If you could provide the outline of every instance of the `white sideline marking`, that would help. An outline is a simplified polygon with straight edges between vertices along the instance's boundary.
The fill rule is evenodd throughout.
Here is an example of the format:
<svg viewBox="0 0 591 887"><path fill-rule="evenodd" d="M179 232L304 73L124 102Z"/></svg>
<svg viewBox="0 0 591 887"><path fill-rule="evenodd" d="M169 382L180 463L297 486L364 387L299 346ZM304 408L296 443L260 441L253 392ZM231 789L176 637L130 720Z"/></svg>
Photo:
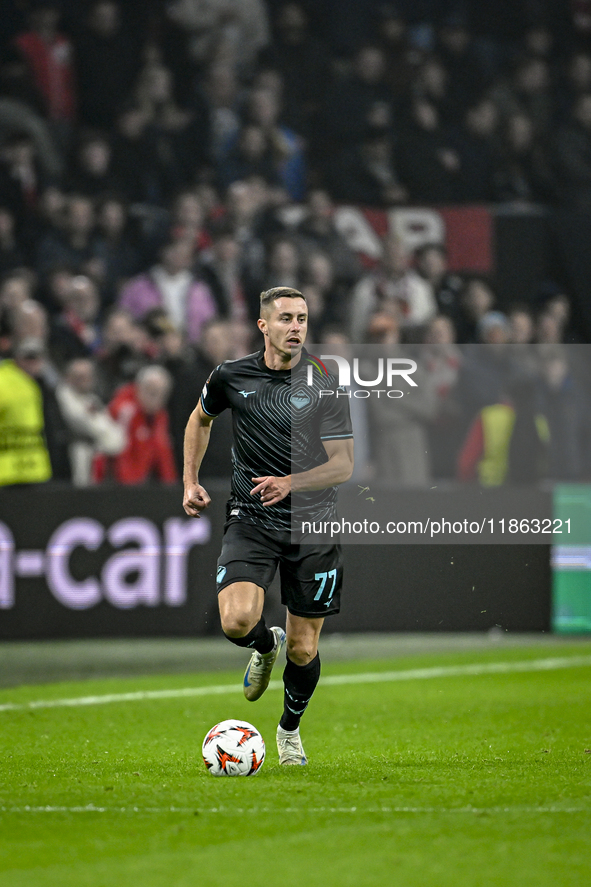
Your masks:
<svg viewBox="0 0 591 887"><path fill-rule="evenodd" d="M591 809L583 807L530 806L526 807L422 807L401 806L347 807L322 807L284 808L284 813L301 814L305 815L325 813L362 814L402 813L421 814L503 814L512 813L521 815L526 814L590 813ZM0 813L20 814L27 813L103 813L126 814L179 814L188 815L221 813L235 815L268 813L276 814L276 809L268 807L233 807L229 808L219 807L202 808L194 807L105 807L89 804L84 806L16 806L12 807L0 806Z"/></svg>
<svg viewBox="0 0 591 887"><path fill-rule="evenodd" d="M391 671L328 676L321 679L321 684L325 686L336 686L356 684L392 682L459 676L476 676L488 674L508 674L512 673L550 671L574 667L591 666L591 654L582 656L558 657L532 660L447 666ZM126 702L233 694L239 692L238 684L233 684L121 693L58 699L38 700L22 703L0 703L0 712L17 711L66 707L77 707ZM270 681L269 689L283 689L282 680Z"/></svg>

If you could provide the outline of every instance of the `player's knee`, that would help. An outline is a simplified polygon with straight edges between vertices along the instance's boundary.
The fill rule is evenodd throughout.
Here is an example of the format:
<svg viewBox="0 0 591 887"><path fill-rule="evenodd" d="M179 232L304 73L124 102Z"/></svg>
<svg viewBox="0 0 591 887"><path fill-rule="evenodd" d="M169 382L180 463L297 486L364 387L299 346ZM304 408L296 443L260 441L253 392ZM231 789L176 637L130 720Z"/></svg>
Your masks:
<svg viewBox="0 0 591 887"><path fill-rule="evenodd" d="M314 645L304 640L296 639L290 639L287 644L287 654L290 660L295 664L301 666L305 666L314 659L316 652Z"/></svg>
<svg viewBox="0 0 591 887"><path fill-rule="evenodd" d="M248 619L243 618L232 617L226 620L222 620L222 629L225 634L230 637L237 638L245 636L251 630L252 626Z"/></svg>
<svg viewBox="0 0 591 887"><path fill-rule="evenodd" d="M221 613L221 623L223 632L228 636L236 638L245 636L253 627L251 618L246 614L227 612L229 613Z"/></svg>

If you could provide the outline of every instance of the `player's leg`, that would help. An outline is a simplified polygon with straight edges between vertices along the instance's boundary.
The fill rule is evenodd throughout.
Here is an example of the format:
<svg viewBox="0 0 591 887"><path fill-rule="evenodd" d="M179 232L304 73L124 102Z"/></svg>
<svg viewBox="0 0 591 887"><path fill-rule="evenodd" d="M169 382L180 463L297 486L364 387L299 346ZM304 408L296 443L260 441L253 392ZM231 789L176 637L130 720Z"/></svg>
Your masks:
<svg viewBox="0 0 591 887"><path fill-rule="evenodd" d="M239 646L253 647L263 653L269 652L273 641L269 629L265 626L262 617L265 593L263 588L252 582L238 581L225 586L218 592L218 604L222 629L227 638Z"/></svg>
<svg viewBox="0 0 591 887"><path fill-rule="evenodd" d="M286 635L282 628L277 626L268 628L262 615L265 591L254 583L243 581L224 586L217 595L222 629L226 637L237 646L254 649L244 675L243 690L245 697L250 701L256 701L267 689L273 667L285 643Z"/></svg>
<svg viewBox="0 0 591 887"><path fill-rule="evenodd" d="M318 652L318 642L324 618L309 618L296 616L288 612L287 619L287 661L283 676L284 688L284 708L277 732L277 743L281 764L305 765L307 760L299 733L300 721L312 697L320 676L320 658Z"/></svg>
<svg viewBox="0 0 591 887"><path fill-rule="evenodd" d="M340 592L342 584L342 553L339 545L329 546L302 545L292 547L286 554L281 564L282 598L288 607L287 626L287 661L283 676L284 686L284 709L277 731L277 744L281 764L306 764L307 760L299 734L300 720L308 705L318 683L320 675L320 658L318 652L318 643L325 616L338 613L340 608Z"/></svg>

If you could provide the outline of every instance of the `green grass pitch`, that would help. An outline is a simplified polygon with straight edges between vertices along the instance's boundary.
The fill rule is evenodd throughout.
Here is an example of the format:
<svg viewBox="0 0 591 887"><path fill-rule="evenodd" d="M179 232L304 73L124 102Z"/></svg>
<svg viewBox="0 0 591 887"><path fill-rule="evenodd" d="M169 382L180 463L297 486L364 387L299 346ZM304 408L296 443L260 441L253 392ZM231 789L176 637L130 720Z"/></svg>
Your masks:
<svg viewBox="0 0 591 887"><path fill-rule="evenodd" d="M279 768L274 740L282 693L276 685L254 706L243 699L237 671L61 683L0 690L0 887L110 887L121 884L164 887L241 884L313 887L393 885L407 887L581 887L591 883L591 644L580 643L549 651L548 647L463 652L327 664L322 676L343 680L321 684L301 727L310 766ZM251 778L213 778L206 772L200 754L202 737L215 722L229 717L246 718L260 729L267 742L267 759L259 775ZM27 703L141 692L143 697L55 707L30 707ZM155 697L149 692L228 686L230 691ZM575 657L568 666L529 671L531 660ZM407 681L388 674L386 681L354 676L410 671ZM506 671L490 671L490 664L510 663Z"/></svg>

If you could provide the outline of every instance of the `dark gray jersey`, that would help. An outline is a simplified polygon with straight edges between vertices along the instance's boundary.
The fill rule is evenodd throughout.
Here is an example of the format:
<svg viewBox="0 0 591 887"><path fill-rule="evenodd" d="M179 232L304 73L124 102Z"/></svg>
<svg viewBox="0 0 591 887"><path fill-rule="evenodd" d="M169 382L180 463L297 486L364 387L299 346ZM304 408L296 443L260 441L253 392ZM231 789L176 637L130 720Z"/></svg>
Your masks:
<svg viewBox="0 0 591 887"><path fill-rule="evenodd" d="M308 384L309 354L303 349L301 358L294 370L277 371L266 367L262 351L220 365L213 371L205 385L201 397L201 404L207 415L216 416L229 407L232 411L234 435L232 485L229 515L243 518L270 529L292 529L292 519L317 520L329 519L334 516L336 501L336 487L291 495L275 505L264 507L258 496L251 496L250 491L255 485L252 478L270 475L279 476L302 472L325 463L328 459L322 441L352 438L348 393L339 388L335 376L314 371L311 375L312 384Z"/></svg>

